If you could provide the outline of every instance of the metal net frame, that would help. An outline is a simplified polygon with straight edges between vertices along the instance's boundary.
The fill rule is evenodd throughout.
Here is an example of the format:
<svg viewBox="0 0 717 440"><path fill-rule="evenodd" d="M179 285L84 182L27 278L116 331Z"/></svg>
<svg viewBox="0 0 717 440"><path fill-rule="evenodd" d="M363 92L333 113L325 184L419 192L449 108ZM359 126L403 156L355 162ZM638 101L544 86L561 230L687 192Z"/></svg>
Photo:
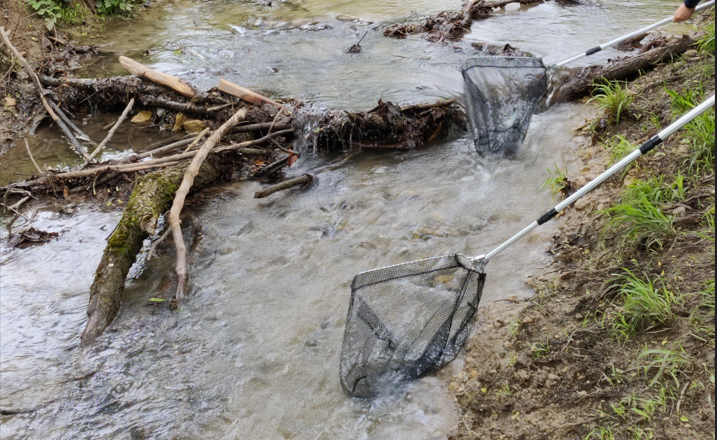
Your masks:
<svg viewBox="0 0 717 440"><path fill-rule="evenodd" d="M526 135L535 108L547 91L548 77L547 69L540 58L531 57L491 56L480 56L467 59L462 66L466 95L466 104L475 146L479 154L498 154L513 155L517 153Z"/></svg>
<svg viewBox="0 0 717 440"><path fill-rule="evenodd" d="M470 258L455 254L397 265L358 274L351 284L351 296L340 361L340 377L343 390L351 397L371 397L390 387L393 383L417 378L440 368L455 357L470 334L485 282L485 274L475 269Z"/></svg>

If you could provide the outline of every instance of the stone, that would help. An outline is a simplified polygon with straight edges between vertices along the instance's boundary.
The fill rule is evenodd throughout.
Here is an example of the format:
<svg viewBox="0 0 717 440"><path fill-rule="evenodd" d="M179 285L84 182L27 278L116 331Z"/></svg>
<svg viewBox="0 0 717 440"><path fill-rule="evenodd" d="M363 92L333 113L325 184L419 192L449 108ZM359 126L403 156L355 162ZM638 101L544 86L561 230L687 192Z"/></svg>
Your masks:
<svg viewBox="0 0 717 440"><path fill-rule="evenodd" d="M5 107L12 107L16 106L16 101L14 98L7 96L6 96L4 100L4 103Z"/></svg>
<svg viewBox="0 0 717 440"><path fill-rule="evenodd" d="M147 110L143 110L136 114L131 120L131 122L139 124L147 124L151 123L151 122L153 115L152 111Z"/></svg>
<svg viewBox="0 0 717 440"><path fill-rule="evenodd" d="M587 198L581 198L576 201L574 205L575 209L580 211L585 209L591 202L591 200Z"/></svg>
<svg viewBox="0 0 717 440"><path fill-rule="evenodd" d="M549 374L548 377L548 379L554 381L558 381L560 380L559 376L558 376L554 374Z"/></svg>
<svg viewBox="0 0 717 440"><path fill-rule="evenodd" d="M452 381L453 382L450 382L448 387L449 391L454 391L458 389L458 385L457 383Z"/></svg>
<svg viewBox="0 0 717 440"><path fill-rule="evenodd" d="M172 132L176 132L180 131L183 125L187 119L188 119L186 115L180 112L176 115L175 123L172 129Z"/></svg>
<svg viewBox="0 0 717 440"><path fill-rule="evenodd" d="M199 120L188 120L183 123L183 125L184 129L189 133L198 133L202 131L206 126L203 121Z"/></svg>
<svg viewBox="0 0 717 440"><path fill-rule="evenodd" d="M529 324L534 322L534 319L531 317L527 317L523 319L523 324Z"/></svg>
<svg viewBox="0 0 717 440"><path fill-rule="evenodd" d="M526 368L530 365L530 359L524 354L520 354L516 359L516 365Z"/></svg>

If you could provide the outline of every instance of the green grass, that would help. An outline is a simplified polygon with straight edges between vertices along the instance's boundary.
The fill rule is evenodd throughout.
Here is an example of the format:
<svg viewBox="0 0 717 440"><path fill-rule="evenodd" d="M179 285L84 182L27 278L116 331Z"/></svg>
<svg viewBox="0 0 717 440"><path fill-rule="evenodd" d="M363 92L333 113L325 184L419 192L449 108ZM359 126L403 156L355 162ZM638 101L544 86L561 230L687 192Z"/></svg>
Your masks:
<svg viewBox="0 0 717 440"><path fill-rule="evenodd" d="M643 195L639 195L633 200L609 208L601 212L610 216L607 225L618 232L623 244L631 243L639 241L644 245L645 249L662 248L665 239L675 235L676 231L673 222L675 216L663 214L659 206Z"/></svg>
<svg viewBox="0 0 717 440"><path fill-rule="evenodd" d="M638 277L628 269L624 269L625 273L610 281L619 284L617 301L622 301L621 305L614 304L619 309L612 323L612 333L617 340L626 341L631 338L639 331L649 326L670 324L675 318L675 306L682 303L682 297L670 291L664 287L656 287L649 277L643 279Z"/></svg>
<svg viewBox="0 0 717 440"><path fill-rule="evenodd" d="M714 12L713 12L711 21L708 25L703 28L705 35L697 40L696 44L699 51L703 53L710 54L714 56L715 48L715 29Z"/></svg>
<svg viewBox="0 0 717 440"><path fill-rule="evenodd" d="M715 116L714 109L710 109L685 126L684 131L684 136L688 142L692 153L688 163L688 168L693 169L699 172L702 170L713 172L715 159Z"/></svg>
<svg viewBox="0 0 717 440"><path fill-rule="evenodd" d="M596 428L589 432L585 439L586 440L615 440L615 436L612 430L609 426L601 426Z"/></svg>
<svg viewBox="0 0 717 440"><path fill-rule="evenodd" d="M550 342L546 340L545 344L541 343L535 343L532 347L532 351L533 357L537 359L545 357L550 353Z"/></svg>
<svg viewBox="0 0 717 440"><path fill-rule="evenodd" d="M634 99L634 95L627 90L627 82L623 88L619 82L608 82L596 85L593 93L596 95L587 102L594 102L600 108L606 111L609 119L614 120L615 124L619 124L621 117L626 113L628 108L632 103Z"/></svg>
<svg viewBox="0 0 717 440"><path fill-rule="evenodd" d="M644 376L649 382L648 388L652 388L655 384L659 385L661 401L665 406L670 392L662 382L663 377L670 379L674 382L676 390L680 387L679 377L682 372L690 367L691 361L683 349L679 351L666 349L650 349L642 352L637 359L644 359L646 363L642 368Z"/></svg>
<svg viewBox="0 0 717 440"><path fill-rule="evenodd" d="M652 176L646 180L637 179L630 185L626 189L622 197L622 201L629 204L639 202L640 199L645 198L656 203L670 203L679 202L685 200L686 195L684 183L684 176L678 172L673 183L669 185L665 183L664 175Z"/></svg>
<svg viewBox="0 0 717 440"><path fill-rule="evenodd" d="M617 162L622 159L636 149L636 146L628 141L628 140L621 135L615 135L613 139L607 146L610 156L610 164ZM634 162L624 168L623 175L631 168Z"/></svg>
<svg viewBox="0 0 717 440"><path fill-rule="evenodd" d="M545 181L541 187L541 189L549 189L554 201L558 195L562 193L565 195L567 191L569 182L567 178L567 169L560 169L556 162L554 171L548 168L547 171L550 177Z"/></svg>

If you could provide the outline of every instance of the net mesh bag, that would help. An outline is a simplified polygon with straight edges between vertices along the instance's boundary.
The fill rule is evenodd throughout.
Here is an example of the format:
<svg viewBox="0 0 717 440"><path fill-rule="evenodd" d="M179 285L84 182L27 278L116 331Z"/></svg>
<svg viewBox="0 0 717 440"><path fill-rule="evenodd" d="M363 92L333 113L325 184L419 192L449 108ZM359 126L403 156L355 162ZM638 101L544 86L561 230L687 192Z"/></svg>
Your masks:
<svg viewBox="0 0 717 440"><path fill-rule="evenodd" d="M466 91L466 103L476 148L479 154L494 153L515 154L524 139L535 107L547 90L547 78L546 69L541 59L533 57L483 56L465 60L462 69Z"/></svg>
<svg viewBox="0 0 717 440"><path fill-rule="evenodd" d="M455 357L470 333L485 281L485 274L474 269L470 259L461 255L450 255L411 262L357 274L352 283L352 293L344 337L340 362L340 376L342 387L347 394L354 397L372 397L398 381L414 379L441 367Z"/></svg>

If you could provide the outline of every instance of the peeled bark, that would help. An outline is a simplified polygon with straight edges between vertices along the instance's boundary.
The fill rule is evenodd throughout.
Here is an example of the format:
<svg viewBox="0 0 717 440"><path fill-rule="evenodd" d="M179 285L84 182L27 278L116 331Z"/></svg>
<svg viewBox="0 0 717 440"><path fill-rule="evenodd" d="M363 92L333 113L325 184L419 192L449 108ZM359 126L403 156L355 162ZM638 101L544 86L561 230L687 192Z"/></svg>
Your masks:
<svg viewBox="0 0 717 440"><path fill-rule="evenodd" d="M87 344L100 335L111 323L119 311L127 274L142 246L143 240L153 233L158 217L168 209L181 182L188 164L184 163L138 178L134 189L119 223L109 239L90 290L90 299L87 313L89 319L81 338L82 344ZM208 162L204 162L197 177L194 181L193 190L201 189L215 182L220 176L219 171Z"/></svg>

